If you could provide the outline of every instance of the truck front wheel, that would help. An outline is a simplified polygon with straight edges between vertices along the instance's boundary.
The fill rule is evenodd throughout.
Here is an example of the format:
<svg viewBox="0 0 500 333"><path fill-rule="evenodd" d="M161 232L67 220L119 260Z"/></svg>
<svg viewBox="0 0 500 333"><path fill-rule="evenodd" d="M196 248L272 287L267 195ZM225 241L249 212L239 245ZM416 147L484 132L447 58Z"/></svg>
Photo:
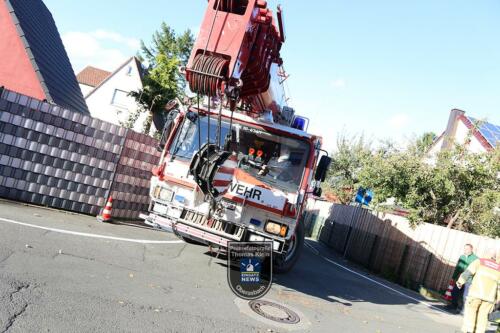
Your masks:
<svg viewBox="0 0 500 333"><path fill-rule="evenodd" d="M279 274L287 273L293 268L299 258L303 248L304 244L304 229L302 221L298 221L294 234L291 238L284 246L288 249L284 254L278 255L274 257L274 271Z"/></svg>

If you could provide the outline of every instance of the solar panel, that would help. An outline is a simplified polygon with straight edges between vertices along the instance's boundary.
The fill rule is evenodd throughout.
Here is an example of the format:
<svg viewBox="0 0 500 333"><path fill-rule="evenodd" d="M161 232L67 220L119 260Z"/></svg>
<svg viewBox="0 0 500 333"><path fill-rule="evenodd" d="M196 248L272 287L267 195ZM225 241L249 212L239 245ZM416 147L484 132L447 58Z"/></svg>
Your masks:
<svg viewBox="0 0 500 333"><path fill-rule="evenodd" d="M484 126L486 128L492 132L494 133L496 130L496 126L492 124L488 123L485 123Z"/></svg>
<svg viewBox="0 0 500 333"><path fill-rule="evenodd" d="M474 126L479 125L478 128L479 131L488 142L489 143L494 147L500 142L500 126L495 125L484 121L478 120L472 117L468 117L468 118L473 124Z"/></svg>
<svg viewBox="0 0 500 333"><path fill-rule="evenodd" d="M485 124L480 130L481 134L483 134L490 144L495 148L497 143L500 139L500 130L497 130L497 126L494 125L489 123L485 123Z"/></svg>
<svg viewBox="0 0 500 333"><path fill-rule="evenodd" d="M481 133L485 138L488 142L494 146L495 146L496 140L495 136L489 131L482 130Z"/></svg>

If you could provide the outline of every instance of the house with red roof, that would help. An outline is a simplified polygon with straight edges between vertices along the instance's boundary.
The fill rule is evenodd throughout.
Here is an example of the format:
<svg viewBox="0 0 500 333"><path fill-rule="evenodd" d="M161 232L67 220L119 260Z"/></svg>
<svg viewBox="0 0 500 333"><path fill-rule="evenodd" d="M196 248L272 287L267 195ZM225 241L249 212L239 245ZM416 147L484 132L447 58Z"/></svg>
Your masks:
<svg viewBox="0 0 500 333"><path fill-rule="evenodd" d="M469 151L476 153L482 153L491 151L500 144L500 126L491 123L487 121L474 118L465 114L465 111L457 109L452 109L449 118L446 128L442 134L436 139L428 152L429 156L435 156L439 151L448 149L455 144L463 144L467 147Z"/></svg>
<svg viewBox="0 0 500 333"><path fill-rule="evenodd" d="M0 86L13 91L38 99L46 101L77 112L88 113L88 109L77 81L54 20L51 13L41 0L22 1L18 0L2 0L0 6Z"/></svg>
<svg viewBox="0 0 500 333"><path fill-rule="evenodd" d="M84 96L93 90L108 77L110 76L112 72L101 69L91 66L86 66L76 77L78 82Z"/></svg>
<svg viewBox="0 0 500 333"><path fill-rule="evenodd" d="M76 75L79 85L92 116L118 125L124 125L129 119L130 115L135 114L140 107L134 98L128 95L132 91L137 91L143 88L142 80L143 76L143 68L139 60L135 57L131 57L113 71L109 71L91 66L86 67ZM143 122L148 115L143 111L135 123L134 129L141 131Z"/></svg>

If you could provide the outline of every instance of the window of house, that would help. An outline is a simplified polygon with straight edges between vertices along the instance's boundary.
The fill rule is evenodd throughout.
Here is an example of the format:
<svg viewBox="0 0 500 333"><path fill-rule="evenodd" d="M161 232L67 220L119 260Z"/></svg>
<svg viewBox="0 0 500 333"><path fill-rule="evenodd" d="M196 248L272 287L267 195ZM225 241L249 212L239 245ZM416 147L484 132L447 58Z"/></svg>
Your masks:
<svg viewBox="0 0 500 333"><path fill-rule="evenodd" d="M111 104L118 106L126 107L128 103L128 92L122 90L116 89L114 91Z"/></svg>

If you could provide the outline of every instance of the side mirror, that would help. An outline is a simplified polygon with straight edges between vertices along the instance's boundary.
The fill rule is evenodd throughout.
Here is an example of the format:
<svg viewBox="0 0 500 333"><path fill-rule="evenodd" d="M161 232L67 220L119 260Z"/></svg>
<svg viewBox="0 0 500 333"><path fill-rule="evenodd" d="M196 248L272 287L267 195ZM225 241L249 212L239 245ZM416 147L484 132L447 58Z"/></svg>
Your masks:
<svg viewBox="0 0 500 333"><path fill-rule="evenodd" d="M171 132L173 128L175 118L176 118L179 112L178 110L172 110L167 115L165 123L163 127L162 134L160 141L156 147L157 151L162 152L164 149Z"/></svg>
<svg viewBox="0 0 500 333"><path fill-rule="evenodd" d="M157 131L163 131L164 128L168 120L171 113L174 112L178 112L178 109L180 105L179 101L177 99L173 99L168 102L165 106L163 110L158 110L160 111L153 112L153 122L155 127Z"/></svg>
<svg viewBox="0 0 500 333"><path fill-rule="evenodd" d="M331 158L325 155L323 155L320 159L319 163L318 163L314 177L314 180L321 182L325 180L328 169L331 162Z"/></svg>
<svg viewBox="0 0 500 333"><path fill-rule="evenodd" d="M320 187L315 187L313 190L312 194L317 197L321 197L322 193L322 188Z"/></svg>

